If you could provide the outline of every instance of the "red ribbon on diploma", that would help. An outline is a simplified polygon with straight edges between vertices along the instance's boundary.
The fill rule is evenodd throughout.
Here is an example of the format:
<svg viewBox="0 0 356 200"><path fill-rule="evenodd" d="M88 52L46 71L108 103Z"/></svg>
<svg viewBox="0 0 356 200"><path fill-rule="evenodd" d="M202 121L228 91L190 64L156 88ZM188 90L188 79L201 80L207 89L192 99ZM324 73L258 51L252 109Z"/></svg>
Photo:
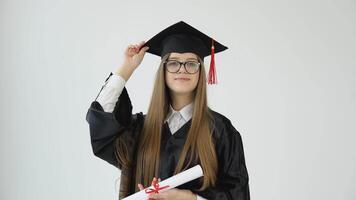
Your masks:
<svg viewBox="0 0 356 200"><path fill-rule="evenodd" d="M167 186L159 187L159 184L157 180L155 181L153 181L152 185L154 188L155 189L150 188L146 188L145 191L146 194L155 193L159 193L159 191L169 187L167 184Z"/></svg>

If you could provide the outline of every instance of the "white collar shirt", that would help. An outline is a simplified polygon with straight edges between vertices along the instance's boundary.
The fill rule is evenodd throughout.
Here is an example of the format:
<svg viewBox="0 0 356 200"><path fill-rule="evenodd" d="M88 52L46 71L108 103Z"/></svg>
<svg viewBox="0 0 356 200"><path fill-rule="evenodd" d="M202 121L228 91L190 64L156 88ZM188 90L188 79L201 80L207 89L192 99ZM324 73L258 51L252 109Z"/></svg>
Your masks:
<svg viewBox="0 0 356 200"><path fill-rule="evenodd" d="M170 110L165 121L166 122L167 122L171 132L173 134L178 131L181 127L191 119L192 115L194 102L193 102L189 104L188 104L178 111L174 110L172 106L170 104Z"/></svg>

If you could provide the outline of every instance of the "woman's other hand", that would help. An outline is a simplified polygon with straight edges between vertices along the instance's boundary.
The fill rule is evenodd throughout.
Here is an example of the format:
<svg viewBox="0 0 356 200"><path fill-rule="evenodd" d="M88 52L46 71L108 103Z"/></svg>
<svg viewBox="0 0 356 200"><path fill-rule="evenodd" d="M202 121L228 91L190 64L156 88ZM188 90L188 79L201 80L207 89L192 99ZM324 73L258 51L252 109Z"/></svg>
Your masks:
<svg viewBox="0 0 356 200"><path fill-rule="evenodd" d="M151 199L164 200L196 200L197 198L196 194L193 193L189 190L185 190L173 188L159 193L157 194L154 193L149 195L150 200ZM138 184L139 189L141 190L145 189L144 188L142 184ZM157 179L155 178L153 178L152 185ZM159 181L160 183L160 179L158 179L158 183Z"/></svg>
<svg viewBox="0 0 356 200"><path fill-rule="evenodd" d="M138 187L140 190L140 191L144 189L143 185L140 183L139 182ZM156 183L157 179L158 178L154 177L152 182L151 185L155 184L154 183L155 181ZM158 183L162 180L159 178L158 181Z"/></svg>
<svg viewBox="0 0 356 200"><path fill-rule="evenodd" d="M196 200L197 198L196 194L192 193L190 190L183 189L179 189L173 188L159 193L157 194L150 194L149 198L159 200Z"/></svg>

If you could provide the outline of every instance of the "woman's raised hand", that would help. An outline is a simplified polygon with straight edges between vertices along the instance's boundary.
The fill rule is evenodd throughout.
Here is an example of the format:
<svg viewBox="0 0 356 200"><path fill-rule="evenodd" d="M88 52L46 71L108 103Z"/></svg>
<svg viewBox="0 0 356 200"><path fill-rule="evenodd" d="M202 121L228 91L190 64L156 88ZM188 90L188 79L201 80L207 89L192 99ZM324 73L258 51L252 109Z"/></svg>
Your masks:
<svg viewBox="0 0 356 200"><path fill-rule="evenodd" d="M145 43L145 41L142 41L138 44L134 44L128 45L124 53L124 60L123 65L129 67L133 69L135 69L139 66L142 61L146 51L150 48L148 47L143 47L140 51L140 49Z"/></svg>
<svg viewBox="0 0 356 200"><path fill-rule="evenodd" d="M124 53L124 60L122 66L121 66L117 69L116 74L120 75L122 77L127 81L135 70L139 65L142 61L146 51L150 48L146 46L147 47L140 48L146 43L143 41L138 44L134 45L129 45L126 49Z"/></svg>

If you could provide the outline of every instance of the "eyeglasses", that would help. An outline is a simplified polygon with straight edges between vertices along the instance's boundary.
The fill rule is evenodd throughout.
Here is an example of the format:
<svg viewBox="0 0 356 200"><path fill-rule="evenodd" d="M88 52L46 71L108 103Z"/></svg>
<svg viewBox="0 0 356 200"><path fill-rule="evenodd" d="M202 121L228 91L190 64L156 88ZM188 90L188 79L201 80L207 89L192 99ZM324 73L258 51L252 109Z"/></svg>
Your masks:
<svg viewBox="0 0 356 200"><path fill-rule="evenodd" d="M183 63L186 72L190 74L198 73L200 66L201 63L194 61L190 61L182 62L175 60L168 60L164 62L165 68L166 68L168 72L173 73L177 73L180 69Z"/></svg>

